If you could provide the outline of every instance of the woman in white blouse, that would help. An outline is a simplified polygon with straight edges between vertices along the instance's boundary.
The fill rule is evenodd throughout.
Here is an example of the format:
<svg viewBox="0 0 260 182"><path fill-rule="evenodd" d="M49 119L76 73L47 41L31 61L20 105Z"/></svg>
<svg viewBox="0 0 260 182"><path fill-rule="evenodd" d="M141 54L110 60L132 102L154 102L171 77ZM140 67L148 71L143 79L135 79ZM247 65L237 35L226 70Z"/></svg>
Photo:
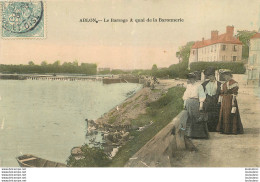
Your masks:
<svg viewBox="0 0 260 182"><path fill-rule="evenodd" d="M190 73L189 75L188 73L188 78L186 91L184 93L183 97L184 103L184 107L187 111L188 113L188 117L186 125L186 136L192 138L203 138L208 139L209 135L208 133L207 124L205 120L201 119L201 115L200 113L203 109L203 103L206 97L205 93L203 92L203 88L201 84L196 82L196 76L194 73Z"/></svg>

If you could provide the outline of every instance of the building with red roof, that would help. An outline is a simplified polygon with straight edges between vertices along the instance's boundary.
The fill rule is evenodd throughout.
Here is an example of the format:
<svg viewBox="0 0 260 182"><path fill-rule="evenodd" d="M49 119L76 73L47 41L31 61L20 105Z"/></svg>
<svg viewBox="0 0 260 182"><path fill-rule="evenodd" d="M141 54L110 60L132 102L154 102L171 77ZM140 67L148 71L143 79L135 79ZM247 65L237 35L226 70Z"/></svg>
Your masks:
<svg viewBox="0 0 260 182"><path fill-rule="evenodd" d="M260 33L255 33L250 39L249 56L248 60L247 73L248 74L247 83L250 85L256 85L260 86Z"/></svg>
<svg viewBox="0 0 260 182"><path fill-rule="evenodd" d="M211 38L206 40L202 37L202 41L199 41L195 42L191 49L189 60L189 64L193 62L204 61L204 62L225 61L241 61L242 57L242 43L238 38L234 37L234 27L232 26L227 26L226 29L226 33L222 34L219 35L217 30L215 30L211 31Z"/></svg>

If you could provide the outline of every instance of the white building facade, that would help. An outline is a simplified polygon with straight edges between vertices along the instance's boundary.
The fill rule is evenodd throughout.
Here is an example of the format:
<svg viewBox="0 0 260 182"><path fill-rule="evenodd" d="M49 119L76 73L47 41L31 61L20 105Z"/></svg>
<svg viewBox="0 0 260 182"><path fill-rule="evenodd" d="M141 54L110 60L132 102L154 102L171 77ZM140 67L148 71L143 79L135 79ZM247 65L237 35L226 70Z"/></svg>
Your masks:
<svg viewBox="0 0 260 182"><path fill-rule="evenodd" d="M260 33L256 33L255 35L251 37L250 42L249 57L248 61L247 74L248 74L247 83L250 85L256 85L260 86L260 50Z"/></svg>
<svg viewBox="0 0 260 182"><path fill-rule="evenodd" d="M198 41L192 46L189 59L189 64L193 63L194 62L205 62L226 61L234 61L234 62L243 60L242 59L242 42L240 42L237 38L233 36L234 32L234 27L232 26L227 26L226 29L226 33L219 35L218 36L218 31L211 31L211 39L205 40L202 37L202 41Z"/></svg>

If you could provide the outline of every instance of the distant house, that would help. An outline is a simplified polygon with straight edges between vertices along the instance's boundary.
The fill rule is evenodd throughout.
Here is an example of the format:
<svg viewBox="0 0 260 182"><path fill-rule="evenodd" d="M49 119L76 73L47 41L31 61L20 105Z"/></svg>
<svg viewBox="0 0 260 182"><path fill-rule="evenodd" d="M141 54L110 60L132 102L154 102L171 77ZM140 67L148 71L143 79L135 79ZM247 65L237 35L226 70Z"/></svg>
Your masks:
<svg viewBox="0 0 260 182"><path fill-rule="evenodd" d="M248 77L247 82L250 85L256 85L260 86L259 77L260 79L260 33L256 33L255 35L251 37L250 42L249 56L247 70Z"/></svg>
<svg viewBox="0 0 260 182"><path fill-rule="evenodd" d="M233 35L234 33L234 27L232 26L227 26L226 29L226 33L222 34L219 35L217 30L211 31L211 38L206 40L205 41L203 37L202 40L203 41L199 41L195 42L191 49L189 60L189 64L200 61L200 62L204 61L205 62L226 61L241 61L242 57L242 42Z"/></svg>

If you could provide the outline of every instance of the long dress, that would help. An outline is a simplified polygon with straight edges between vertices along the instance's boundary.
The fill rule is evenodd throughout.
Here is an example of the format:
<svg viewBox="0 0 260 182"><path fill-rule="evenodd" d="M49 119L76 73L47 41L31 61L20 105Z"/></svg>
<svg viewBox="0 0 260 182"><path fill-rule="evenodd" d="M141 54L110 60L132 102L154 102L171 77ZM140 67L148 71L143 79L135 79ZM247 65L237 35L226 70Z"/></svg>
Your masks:
<svg viewBox="0 0 260 182"><path fill-rule="evenodd" d="M188 118L186 124L186 136L192 138L205 138L205 139L209 138L208 130L206 121L204 121L200 120L200 113L199 109L200 105L200 100L201 102L205 101L203 99L205 98L200 99L199 88L201 85L196 83L194 84L188 84L185 92L183 98L185 107L187 110L188 114Z"/></svg>
<svg viewBox="0 0 260 182"><path fill-rule="evenodd" d="M217 127L217 131L218 131L224 134L241 134L245 131L243 131L243 127L240 116L237 101L234 96L238 95L238 88L239 90L238 84L235 80L231 79L231 80L224 83L221 87L221 91L222 101L220 110L219 121ZM232 110L232 106L235 110L235 112L231 112ZM232 99L234 104L232 105Z"/></svg>
<svg viewBox="0 0 260 182"><path fill-rule="evenodd" d="M207 120L208 130L211 132L215 132L216 130L219 119L220 106L218 103L218 98L219 100L221 82L216 81L212 82L210 82L209 80L202 83L203 88L203 92L205 92L206 98L203 105L204 109L204 110L207 114L208 118Z"/></svg>

